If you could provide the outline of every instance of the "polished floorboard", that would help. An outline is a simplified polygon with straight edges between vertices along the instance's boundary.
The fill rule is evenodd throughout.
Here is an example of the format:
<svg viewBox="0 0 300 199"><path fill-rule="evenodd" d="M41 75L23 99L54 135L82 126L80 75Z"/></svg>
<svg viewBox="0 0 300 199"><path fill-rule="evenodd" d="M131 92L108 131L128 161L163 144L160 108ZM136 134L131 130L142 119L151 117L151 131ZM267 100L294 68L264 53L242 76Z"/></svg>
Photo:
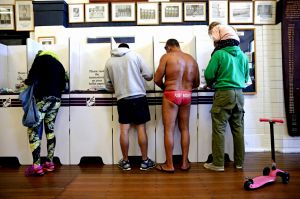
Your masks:
<svg viewBox="0 0 300 199"><path fill-rule="evenodd" d="M203 163L192 163L190 171L181 171L176 164L176 170L174 174L163 173L155 169L148 171L142 171L136 166L130 171L122 171L115 165L105 165L87 164L78 166L72 165L68 165L58 166L55 172L48 173L40 177L24 177L24 171L27 166L22 166L15 168L4 166L0 166L0 199L13 198L39 199L50 198L62 198L71 199L78 198L82 199L99 198L113 198L136 199L143 198L147 199L158 198L170 199L197 198L213 199L222 198L252 198L256 199L269 198L278 198L295 199L300 198L300 154L286 154L276 153L277 167L290 173L290 182L287 184L283 184L280 177L277 177L277 181L272 184L256 190L248 191L244 190L243 186L245 177L253 177L261 175L264 167L271 165L270 161L271 157L270 153L246 153L245 165L243 170L234 169L233 162L226 162L225 168L225 172L215 172L207 170L203 168Z"/></svg>

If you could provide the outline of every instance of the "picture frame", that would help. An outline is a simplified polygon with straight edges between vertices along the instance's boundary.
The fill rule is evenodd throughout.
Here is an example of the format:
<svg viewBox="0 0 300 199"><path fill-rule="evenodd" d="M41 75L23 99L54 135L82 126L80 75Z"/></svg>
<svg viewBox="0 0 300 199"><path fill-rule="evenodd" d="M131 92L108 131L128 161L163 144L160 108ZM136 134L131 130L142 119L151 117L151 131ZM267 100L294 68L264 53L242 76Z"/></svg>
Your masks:
<svg viewBox="0 0 300 199"><path fill-rule="evenodd" d="M166 3L161 3L161 22L164 23L181 23L182 21L182 2L164 2Z"/></svg>
<svg viewBox="0 0 300 199"><path fill-rule="evenodd" d="M137 25L155 25L159 24L158 3L137 3Z"/></svg>
<svg viewBox="0 0 300 199"><path fill-rule="evenodd" d="M254 20L253 13L253 2L251 1L232 1L230 2L229 3L229 23L232 24L253 24Z"/></svg>
<svg viewBox="0 0 300 199"><path fill-rule="evenodd" d="M15 29L14 18L14 6L12 5L0 5L0 30L13 30Z"/></svg>
<svg viewBox="0 0 300 199"><path fill-rule="evenodd" d="M114 2L116 3L111 3L111 17L112 21L135 21L135 3L129 2Z"/></svg>
<svg viewBox="0 0 300 199"><path fill-rule="evenodd" d="M225 25L226 24L228 24L228 1L226 0L221 0L223 1L217 0L210 0L209 3L209 24L213 22L219 22Z"/></svg>
<svg viewBox="0 0 300 199"><path fill-rule="evenodd" d="M206 2L184 2L184 21L206 21Z"/></svg>
<svg viewBox="0 0 300 199"><path fill-rule="evenodd" d="M38 37L38 42L42 44L43 45L51 45L55 44L55 37L53 36L49 36L47 37Z"/></svg>
<svg viewBox="0 0 300 199"><path fill-rule="evenodd" d="M84 4L69 4L68 7L68 11L69 23L80 23L84 22Z"/></svg>
<svg viewBox="0 0 300 199"><path fill-rule="evenodd" d="M108 3L94 3L92 4L85 4L85 21L88 22L108 22L109 20Z"/></svg>
<svg viewBox="0 0 300 199"><path fill-rule="evenodd" d="M243 93L248 95L252 95L257 93L257 69L256 64L257 66L256 55L256 35L255 28L237 28L237 33L240 39L240 45L239 45L241 49L245 54L248 58L249 72L250 79L248 80L247 85L243 90Z"/></svg>
<svg viewBox="0 0 300 199"><path fill-rule="evenodd" d="M19 31L33 31L34 29L34 21L33 6L32 1L17 1L15 2L16 16L16 30Z"/></svg>
<svg viewBox="0 0 300 199"><path fill-rule="evenodd" d="M276 24L276 1L272 0L270 1L254 1L254 24L272 24L272 25Z"/></svg>

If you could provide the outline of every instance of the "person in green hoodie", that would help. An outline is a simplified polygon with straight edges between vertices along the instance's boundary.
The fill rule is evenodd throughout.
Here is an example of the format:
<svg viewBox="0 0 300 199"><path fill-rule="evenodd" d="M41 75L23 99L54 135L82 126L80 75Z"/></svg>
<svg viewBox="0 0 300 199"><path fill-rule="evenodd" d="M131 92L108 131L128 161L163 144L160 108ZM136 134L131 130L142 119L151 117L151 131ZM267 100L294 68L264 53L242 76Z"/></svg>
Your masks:
<svg viewBox="0 0 300 199"><path fill-rule="evenodd" d="M214 87L215 91L213 103L211 110L212 126L212 153L213 159L212 163L205 163L204 168L216 171L224 171L224 137L227 123L229 123L233 137L234 149L234 158L235 166L238 170L243 168L244 156L244 98L242 89L244 89L249 78L248 58L242 51L238 45L240 42L229 42L229 46L223 44L227 42L222 41L223 38L234 40L238 37L234 29L220 24L214 27L209 27L209 33L218 34L220 35L210 35L214 42L216 49L212 55L204 74L208 89ZM222 45L218 46L220 42ZM224 35L228 35L225 38ZM214 30L216 28L219 30Z"/></svg>

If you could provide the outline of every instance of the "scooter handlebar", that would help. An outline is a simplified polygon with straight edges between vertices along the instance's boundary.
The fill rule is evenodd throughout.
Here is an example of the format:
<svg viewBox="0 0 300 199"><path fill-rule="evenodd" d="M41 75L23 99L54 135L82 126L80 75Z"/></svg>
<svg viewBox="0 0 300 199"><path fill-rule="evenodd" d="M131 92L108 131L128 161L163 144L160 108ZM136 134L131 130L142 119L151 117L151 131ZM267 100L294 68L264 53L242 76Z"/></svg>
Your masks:
<svg viewBox="0 0 300 199"><path fill-rule="evenodd" d="M285 122L281 119L274 119L260 118L259 121L262 122L270 122L279 123L283 123Z"/></svg>

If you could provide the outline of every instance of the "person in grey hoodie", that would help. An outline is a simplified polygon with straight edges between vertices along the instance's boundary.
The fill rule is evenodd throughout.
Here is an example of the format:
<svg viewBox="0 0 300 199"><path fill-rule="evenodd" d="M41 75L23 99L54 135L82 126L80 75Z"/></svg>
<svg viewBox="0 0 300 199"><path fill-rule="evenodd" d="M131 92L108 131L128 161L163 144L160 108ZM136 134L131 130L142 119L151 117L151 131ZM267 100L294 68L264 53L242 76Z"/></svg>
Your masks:
<svg viewBox="0 0 300 199"><path fill-rule="evenodd" d="M138 141L142 155L142 162L140 166L140 170L147 170L155 167L155 162L148 158L148 140L146 132L145 123L150 120L150 115L144 83L144 79L148 81L152 80L153 76L152 72L140 55L129 49L128 44L123 43L111 51L111 58L107 60L105 67L104 74L105 87L109 91L114 91L117 101L117 108L119 116L120 132L120 144L123 157L119 162L119 167L123 170L131 170L131 166L128 158L129 138L128 133L132 124L136 127L138 135Z"/></svg>

